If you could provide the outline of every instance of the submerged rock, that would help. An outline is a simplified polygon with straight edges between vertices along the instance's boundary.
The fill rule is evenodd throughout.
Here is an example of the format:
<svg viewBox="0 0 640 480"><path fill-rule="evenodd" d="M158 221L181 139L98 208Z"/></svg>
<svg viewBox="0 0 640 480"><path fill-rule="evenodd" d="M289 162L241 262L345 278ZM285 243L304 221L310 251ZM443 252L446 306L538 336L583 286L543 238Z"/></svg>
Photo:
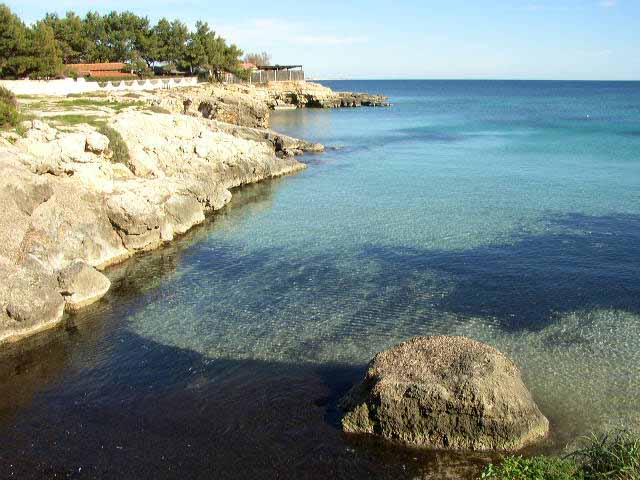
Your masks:
<svg viewBox="0 0 640 480"><path fill-rule="evenodd" d="M511 451L517 450L542 438L549 432L549 422L540 411L523 382L518 368L512 361L492 347L463 337L432 336L414 338L376 355L369 365L364 380L350 391L341 402L345 413L342 422L345 432L374 434L416 446L446 449L493 450Z"/></svg>

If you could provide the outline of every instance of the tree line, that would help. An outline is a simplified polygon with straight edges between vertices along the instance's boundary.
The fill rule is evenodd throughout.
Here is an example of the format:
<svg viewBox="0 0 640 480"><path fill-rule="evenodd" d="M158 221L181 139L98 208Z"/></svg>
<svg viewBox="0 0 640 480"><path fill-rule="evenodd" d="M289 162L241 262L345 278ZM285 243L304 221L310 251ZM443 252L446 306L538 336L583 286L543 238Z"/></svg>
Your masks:
<svg viewBox="0 0 640 480"><path fill-rule="evenodd" d="M64 64L111 62L126 62L132 70L141 74L151 73L154 66L161 64L166 69L195 73L205 71L215 74L226 71L242 76L247 74L238 67L243 53L235 44L229 44L212 30L206 22L198 21L193 31L180 20L169 21L164 17L153 26L147 17L141 17L131 12L113 12L103 15L96 12L88 12L83 18L70 11L64 17L50 13L29 27L5 5L0 4L0 78L55 78L73 74L65 71Z"/></svg>

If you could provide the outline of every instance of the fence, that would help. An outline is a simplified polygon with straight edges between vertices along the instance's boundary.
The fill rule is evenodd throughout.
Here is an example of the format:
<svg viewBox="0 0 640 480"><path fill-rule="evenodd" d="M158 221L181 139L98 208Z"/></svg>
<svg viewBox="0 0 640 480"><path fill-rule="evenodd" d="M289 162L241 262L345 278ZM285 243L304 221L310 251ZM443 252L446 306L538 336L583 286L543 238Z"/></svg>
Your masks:
<svg viewBox="0 0 640 480"><path fill-rule="evenodd" d="M69 78L57 80L0 80L0 85L10 90L17 95L42 95L61 96L80 93L122 91L137 91L191 87L197 85L198 77L180 77L178 78L159 78L134 80L98 81L87 81L83 78L73 79Z"/></svg>
<svg viewBox="0 0 640 480"><path fill-rule="evenodd" d="M244 80L240 79L234 75L229 73L224 73L223 81L229 83L260 83L284 81L302 81L306 78L303 70L271 70L265 71L259 70L253 72L248 80Z"/></svg>

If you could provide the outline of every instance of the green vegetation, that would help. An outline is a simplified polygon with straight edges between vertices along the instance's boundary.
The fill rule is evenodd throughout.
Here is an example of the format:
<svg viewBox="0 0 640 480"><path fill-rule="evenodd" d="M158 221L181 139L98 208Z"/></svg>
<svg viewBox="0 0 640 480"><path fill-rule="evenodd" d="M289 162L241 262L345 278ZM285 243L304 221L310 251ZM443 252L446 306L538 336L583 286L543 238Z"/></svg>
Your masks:
<svg viewBox="0 0 640 480"><path fill-rule="evenodd" d="M19 124L19 125L16 126L14 130L15 130L16 134L23 138L26 137L27 132L27 128L24 126Z"/></svg>
<svg viewBox="0 0 640 480"><path fill-rule="evenodd" d="M581 463L585 478L589 479L602 478L621 480L640 480L640 435L635 434L628 431L620 431L600 436L592 435L589 439L586 447L576 452L575 456Z"/></svg>
<svg viewBox="0 0 640 480"><path fill-rule="evenodd" d="M197 22L194 31L190 31L186 24L178 20L170 21L164 18L152 25L147 17L140 17L130 12L113 12L103 15L91 11L83 18L70 11L63 17L50 13L32 26L27 26L5 5L0 4L0 78L53 78L61 76L75 76L70 70L65 71L64 63L124 62L141 75L153 74L153 66L162 63L165 71L179 70L184 72L218 74L225 71L240 74L239 62L242 52L236 45L230 45L204 22Z"/></svg>
<svg viewBox="0 0 640 480"><path fill-rule="evenodd" d="M640 480L640 436L625 430L599 436L593 435L585 440L584 447L562 458L539 456L531 458L524 458L520 456L510 456L506 458L498 465L490 464L482 474L481 479L488 480Z"/></svg>
<svg viewBox="0 0 640 480"><path fill-rule="evenodd" d="M53 30L46 22L41 21L36 23L33 27L29 28L4 5L0 5L0 77L14 77L49 78L56 77L62 73L63 65L60 49Z"/></svg>
<svg viewBox="0 0 640 480"><path fill-rule="evenodd" d="M102 97L106 97L110 94L107 92L103 92L95 91L97 92L81 93L77 93L67 94L66 97L69 98L83 98ZM124 95L127 96L129 95Z"/></svg>
<svg viewBox="0 0 640 480"><path fill-rule="evenodd" d="M56 104L66 109L78 107L106 107L116 111L117 112L130 107L141 107L145 105L145 103L141 101L131 101L121 102L114 100L106 100L91 98L77 98L70 100L64 100Z"/></svg>
<svg viewBox="0 0 640 480"><path fill-rule="evenodd" d="M66 115L62 115L50 116L46 118L48 120L60 126L73 126L85 123L94 126L98 126L104 124L104 118L100 116L95 115L73 114L68 114Z"/></svg>
<svg viewBox="0 0 640 480"><path fill-rule="evenodd" d="M575 461L567 459L539 456L531 458L526 458L519 456L509 456L501 464L497 465L492 464L487 467L482 474L481 479L486 480L557 480L584 479L584 475Z"/></svg>
<svg viewBox="0 0 640 480"><path fill-rule="evenodd" d="M257 66L262 66L269 65L271 60L271 56L266 52L260 53L250 53L244 56L244 61L250 63L251 63Z"/></svg>
<svg viewBox="0 0 640 480"><path fill-rule="evenodd" d="M103 124L98 126L98 132L109 138L109 149L112 153L111 161L115 163L121 163L125 164L129 161L130 157L129 151L126 143L119 132L105 124Z"/></svg>
<svg viewBox="0 0 640 480"><path fill-rule="evenodd" d="M109 149L112 154L111 161L115 163L121 163L126 164L130 158L130 154L126 143L118 131L107 125L104 117L89 115L82 115L71 114L67 115L61 115L47 118L58 127L68 126L69 127L81 124L87 124L96 128L98 132L106 136L109 140Z"/></svg>
<svg viewBox="0 0 640 480"><path fill-rule="evenodd" d="M147 110L154 113L165 114L171 114L172 112L164 108L157 105L151 105L147 107Z"/></svg>
<svg viewBox="0 0 640 480"><path fill-rule="evenodd" d="M4 87L0 87L0 128L7 128L14 127L20 122L20 114L18 110L18 103L14 94Z"/></svg>

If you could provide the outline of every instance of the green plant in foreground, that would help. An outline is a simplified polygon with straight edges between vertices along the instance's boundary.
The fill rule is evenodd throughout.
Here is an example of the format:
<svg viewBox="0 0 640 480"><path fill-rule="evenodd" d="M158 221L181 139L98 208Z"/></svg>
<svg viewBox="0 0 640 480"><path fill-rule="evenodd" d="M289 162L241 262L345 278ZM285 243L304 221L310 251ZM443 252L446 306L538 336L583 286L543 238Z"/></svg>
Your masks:
<svg viewBox="0 0 640 480"><path fill-rule="evenodd" d="M602 435L592 435L584 440L584 447L562 458L543 456L528 458L520 456L508 456L499 464L491 464L487 466L481 476L483 480L613 480L640 480L640 435L624 430L614 432Z"/></svg>
<svg viewBox="0 0 640 480"><path fill-rule="evenodd" d="M584 479L580 467L574 460L541 456L530 458L525 458L521 456L511 456L506 458L499 465L489 464L481 475L481 480L561 480Z"/></svg>
<svg viewBox="0 0 640 480"><path fill-rule="evenodd" d="M97 127L98 132L109 138L109 148L112 153L112 162L126 164L130 158L128 147L119 132L105 124L102 124Z"/></svg>
<svg viewBox="0 0 640 480"><path fill-rule="evenodd" d="M594 434L588 438L588 442L585 447L575 452L573 456L582 463L586 479L592 479L640 480L640 436L625 430L621 430L599 436Z"/></svg>
<svg viewBox="0 0 640 480"><path fill-rule="evenodd" d="M25 126L21 125L17 125L15 128L15 130L16 134L23 138L26 137L27 132L27 128Z"/></svg>
<svg viewBox="0 0 640 480"><path fill-rule="evenodd" d="M18 109L18 104L15 95L9 90L3 87L0 87L0 128L15 127L21 119Z"/></svg>

